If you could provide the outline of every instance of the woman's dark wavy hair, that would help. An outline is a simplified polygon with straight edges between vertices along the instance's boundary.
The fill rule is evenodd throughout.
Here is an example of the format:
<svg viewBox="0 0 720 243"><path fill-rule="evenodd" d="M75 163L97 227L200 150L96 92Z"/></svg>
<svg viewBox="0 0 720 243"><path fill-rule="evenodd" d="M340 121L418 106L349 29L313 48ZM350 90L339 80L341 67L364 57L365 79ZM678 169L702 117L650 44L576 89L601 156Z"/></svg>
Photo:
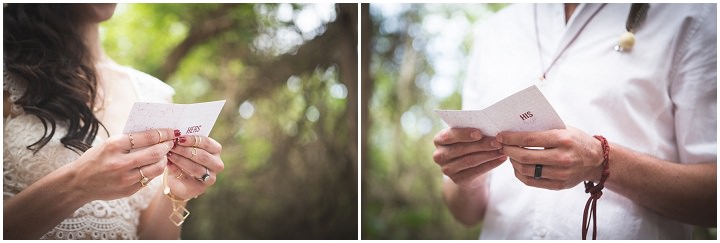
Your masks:
<svg viewBox="0 0 720 243"><path fill-rule="evenodd" d="M24 108L25 112L36 116L40 119L45 129L43 136L38 141L26 147L35 153L45 146L55 134L57 124L67 125L68 131L61 139L62 145L76 152L89 149L98 132L101 123L93 113L94 104L97 94L97 75L87 47L74 20L77 16L75 4L12 4L4 6L4 65L11 78L26 83L27 91L16 103Z"/></svg>

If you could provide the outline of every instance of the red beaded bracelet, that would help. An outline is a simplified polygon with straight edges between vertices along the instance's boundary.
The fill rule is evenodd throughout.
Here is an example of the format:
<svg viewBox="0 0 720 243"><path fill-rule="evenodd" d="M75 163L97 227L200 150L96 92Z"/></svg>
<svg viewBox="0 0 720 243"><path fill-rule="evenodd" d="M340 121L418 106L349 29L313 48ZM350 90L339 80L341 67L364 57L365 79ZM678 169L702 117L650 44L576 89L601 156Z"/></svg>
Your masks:
<svg viewBox="0 0 720 243"><path fill-rule="evenodd" d="M593 234L592 238L594 241L597 237L597 222L596 209L597 201L602 195L602 191L605 182L609 176L609 146L607 141L604 137L599 135L593 136L600 141L602 145L603 153L603 170L601 178L598 184L596 185L591 181L584 181L585 188L585 192L591 194L588 200L584 209L582 231L582 239L586 240L588 231L589 229L590 219L592 219L593 225ZM588 218L588 210L590 210L590 218Z"/></svg>

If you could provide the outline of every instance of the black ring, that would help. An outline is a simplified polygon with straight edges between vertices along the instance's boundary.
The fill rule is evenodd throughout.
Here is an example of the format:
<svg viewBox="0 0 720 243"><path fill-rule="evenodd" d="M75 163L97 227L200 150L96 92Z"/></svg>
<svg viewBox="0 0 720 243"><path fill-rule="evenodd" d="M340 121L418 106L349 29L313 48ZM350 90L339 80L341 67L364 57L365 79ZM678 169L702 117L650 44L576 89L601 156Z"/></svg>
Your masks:
<svg viewBox="0 0 720 243"><path fill-rule="evenodd" d="M541 177L543 165L537 164L535 166L534 179L539 180L537 179L541 179Z"/></svg>

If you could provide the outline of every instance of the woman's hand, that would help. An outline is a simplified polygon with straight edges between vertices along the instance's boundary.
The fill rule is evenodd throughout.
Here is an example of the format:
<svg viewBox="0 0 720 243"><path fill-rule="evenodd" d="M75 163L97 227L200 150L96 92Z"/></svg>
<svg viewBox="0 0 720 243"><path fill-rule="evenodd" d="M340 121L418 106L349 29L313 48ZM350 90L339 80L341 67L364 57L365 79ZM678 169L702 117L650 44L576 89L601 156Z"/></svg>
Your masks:
<svg viewBox="0 0 720 243"><path fill-rule="evenodd" d="M442 168L442 172L449 177L459 186L465 188L473 188L479 186L478 178L492 169L498 166L508 158L500 152L501 144L497 143L494 137L484 137L479 130L471 128L449 128L440 132L435 136L434 141L436 148L433 157L434 161Z"/></svg>
<svg viewBox="0 0 720 243"><path fill-rule="evenodd" d="M182 199L187 199L195 197L203 193L207 188L215 183L217 178L217 174L224 169L224 164L220 156L222 151L222 147L218 142L211 138L205 136L193 135L179 136L177 146L168 153L168 157L169 161L168 166L169 170L168 181L172 194Z"/></svg>
<svg viewBox="0 0 720 243"><path fill-rule="evenodd" d="M124 135L116 135L109 138L100 145L91 148L84 153L75 161L70 164L71 175L74 179L72 185L82 192L86 200L112 200L132 195L156 177L162 174L167 163L165 155L173 147L174 129L154 129L142 132ZM143 176L148 178L146 182L142 182Z"/></svg>
<svg viewBox="0 0 720 243"><path fill-rule="evenodd" d="M509 157L515 171L515 175L520 181L529 186L554 190L559 190L573 187L583 181L599 181L602 173L603 152L600 141L576 128L569 127L565 129L560 129L537 132L502 132L497 135L496 139L504 145L502 151ZM534 179L535 168L538 164L542 166L540 179ZM543 147L546 149L529 149L525 147Z"/></svg>

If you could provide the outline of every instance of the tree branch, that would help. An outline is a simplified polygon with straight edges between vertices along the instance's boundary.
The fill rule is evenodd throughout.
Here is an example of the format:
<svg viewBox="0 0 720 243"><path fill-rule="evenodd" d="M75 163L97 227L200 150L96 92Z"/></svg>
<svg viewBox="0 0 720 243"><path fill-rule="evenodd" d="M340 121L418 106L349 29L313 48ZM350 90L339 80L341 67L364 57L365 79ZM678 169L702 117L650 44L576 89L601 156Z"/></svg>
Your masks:
<svg viewBox="0 0 720 243"><path fill-rule="evenodd" d="M158 75L159 80L165 80L171 76L177 69L180 63L187 54L195 47L214 37L232 29L237 25L237 21L236 21L228 15L229 10L238 4L230 3L220 5L216 10L209 13L203 20L192 25L186 38L172 50L166 59L166 61L162 66Z"/></svg>

